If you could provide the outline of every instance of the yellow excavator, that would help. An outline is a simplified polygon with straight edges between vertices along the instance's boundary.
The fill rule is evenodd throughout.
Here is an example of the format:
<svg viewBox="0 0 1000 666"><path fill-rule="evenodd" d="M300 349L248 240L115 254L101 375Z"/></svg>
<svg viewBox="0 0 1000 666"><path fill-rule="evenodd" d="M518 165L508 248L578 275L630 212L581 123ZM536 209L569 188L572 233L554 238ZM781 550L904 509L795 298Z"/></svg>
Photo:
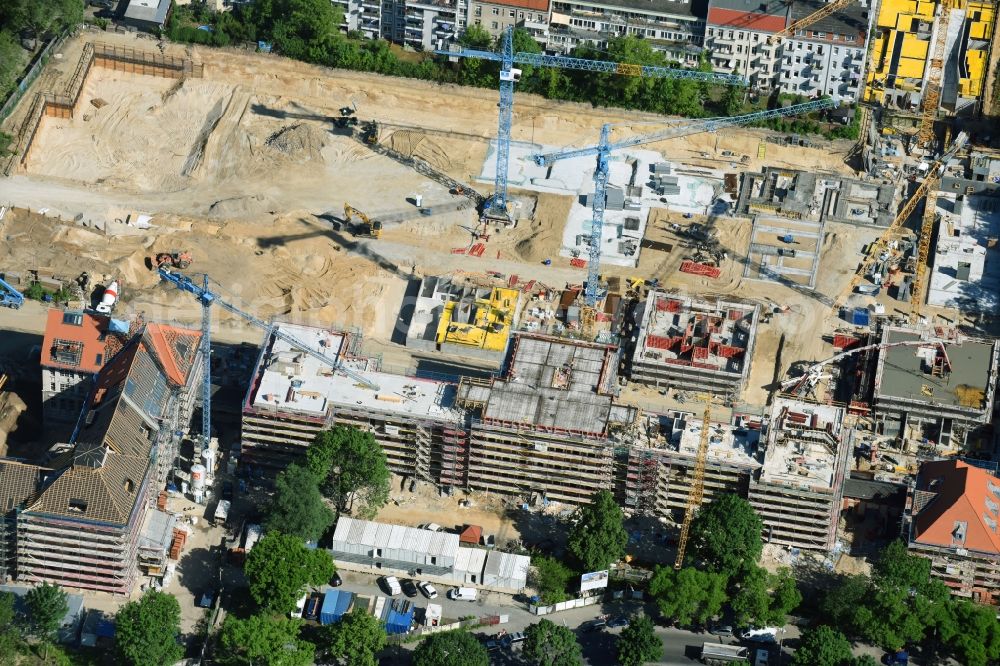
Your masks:
<svg viewBox="0 0 1000 666"><path fill-rule="evenodd" d="M361 220L360 231L356 232L356 235L369 237L378 239L381 235L382 227L382 223L376 220L371 220L366 214L347 203L344 204L345 221L350 224L355 215Z"/></svg>

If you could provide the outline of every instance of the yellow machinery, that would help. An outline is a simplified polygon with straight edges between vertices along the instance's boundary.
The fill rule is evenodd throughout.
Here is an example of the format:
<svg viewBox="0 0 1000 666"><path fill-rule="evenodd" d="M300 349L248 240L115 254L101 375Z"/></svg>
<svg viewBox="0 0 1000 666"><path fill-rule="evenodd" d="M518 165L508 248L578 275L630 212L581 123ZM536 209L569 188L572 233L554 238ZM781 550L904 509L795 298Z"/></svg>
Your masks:
<svg viewBox="0 0 1000 666"><path fill-rule="evenodd" d="M490 351L501 351L506 347L519 298L519 291L515 289L496 287L491 290L490 297L476 300L474 305L462 304L452 301L446 302L438 324L436 335L437 344L453 344L479 348ZM468 324L454 321L456 307L462 308L475 307L468 320Z"/></svg>
<svg viewBox="0 0 1000 666"><path fill-rule="evenodd" d="M866 255L852 279L834 302L833 309L838 312L848 296L878 260L879 255L887 249L892 239L915 209L918 204L931 190L935 189L942 175L946 164L967 142L967 135L963 132L958 135L949 149L933 164L929 168L927 174L912 196L901 209L896 217L877 240L871 244Z"/></svg>
<svg viewBox="0 0 1000 666"><path fill-rule="evenodd" d="M692 484L689 494L679 540L677 554L675 561L675 569L680 569L683 565L691 524L695 513L701 506L703 500L705 471L707 460L709 444L709 431L711 411L711 397L708 395L702 421L701 434Z"/></svg>
<svg viewBox="0 0 1000 666"><path fill-rule="evenodd" d="M857 0L834 0L823 5L820 9L813 13L789 24L786 28L768 37L768 43L772 43L782 38L792 36L797 32L814 23L843 9Z"/></svg>
<svg viewBox="0 0 1000 666"><path fill-rule="evenodd" d="M360 235L375 238L380 238L382 229L382 224L378 220L373 221L363 212L346 203L344 205L345 219L347 223L351 222L353 217L356 216L361 219L362 222Z"/></svg>
<svg viewBox="0 0 1000 666"><path fill-rule="evenodd" d="M911 292L911 301L910 320L914 323L918 322L920 318L923 296L926 286L926 281L931 243L936 214L937 187L932 187L927 191L918 244L918 250L915 268L914 281ZM945 133L945 145L949 144L950 134L950 128Z"/></svg>
<svg viewBox="0 0 1000 666"><path fill-rule="evenodd" d="M922 112L921 119L916 135L917 144L925 144L933 140L933 125L940 100L942 71L948 24L951 13L951 6L947 0L940 2L941 14L938 21L936 37L928 71L925 92L922 102Z"/></svg>

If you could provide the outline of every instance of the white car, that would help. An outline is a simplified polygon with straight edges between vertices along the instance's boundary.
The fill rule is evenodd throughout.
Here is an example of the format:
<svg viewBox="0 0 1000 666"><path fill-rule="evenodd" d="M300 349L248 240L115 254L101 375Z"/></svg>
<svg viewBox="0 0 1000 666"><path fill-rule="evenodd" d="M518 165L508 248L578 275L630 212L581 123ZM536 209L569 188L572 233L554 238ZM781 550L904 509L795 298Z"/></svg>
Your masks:
<svg viewBox="0 0 1000 666"><path fill-rule="evenodd" d="M429 599L434 599L438 597L438 594L435 588L430 583L425 581L426 582L421 582L418 586L418 588L425 597Z"/></svg>

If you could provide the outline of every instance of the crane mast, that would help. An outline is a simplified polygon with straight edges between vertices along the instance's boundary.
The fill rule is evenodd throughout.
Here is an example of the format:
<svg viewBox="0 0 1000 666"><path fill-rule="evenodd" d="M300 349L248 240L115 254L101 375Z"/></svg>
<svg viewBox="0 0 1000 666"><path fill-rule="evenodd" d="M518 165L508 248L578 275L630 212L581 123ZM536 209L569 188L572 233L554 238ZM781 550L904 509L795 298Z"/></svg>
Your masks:
<svg viewBox="0 0 1000 666"><path fill-rule="evenodd" d="M685 508L685 514L678 543L677 553L674 565L676 570L682 568L686 551L692 521L695 514L702 504L704 493L704 482L709 444L709 431L711 411L711 404L709 400L703 413L700 438L692 484Z"/></svg>

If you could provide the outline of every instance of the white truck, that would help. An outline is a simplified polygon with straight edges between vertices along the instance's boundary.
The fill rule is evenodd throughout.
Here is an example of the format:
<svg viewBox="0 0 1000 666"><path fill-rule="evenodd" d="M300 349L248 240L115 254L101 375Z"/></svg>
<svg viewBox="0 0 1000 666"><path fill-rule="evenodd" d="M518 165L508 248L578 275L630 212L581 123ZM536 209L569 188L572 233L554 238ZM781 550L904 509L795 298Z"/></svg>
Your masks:
<svg viewBox="0 0 1000 666"><path fill-rule="evenodd" d="M728 644L707 642L703 644L701 659L702 662L711 666L718 666L735 662L748 660L748 649L740 645L730 645Z"/></svg>
<svg viewBox="0 0 1000 666"><path fill-rule="evenodd" d="M449 590L447 595L449 599L456 600L475 601L477 597L477 589L468 587L460 587Z"/></svg>
<svg viewBox="0 0 1000 666"><path fill-rule="evenodd" d="M213 522L215 526L224 526L226 522L231 505L231 501L222 499L217 504L213 516Z"/></svg>

